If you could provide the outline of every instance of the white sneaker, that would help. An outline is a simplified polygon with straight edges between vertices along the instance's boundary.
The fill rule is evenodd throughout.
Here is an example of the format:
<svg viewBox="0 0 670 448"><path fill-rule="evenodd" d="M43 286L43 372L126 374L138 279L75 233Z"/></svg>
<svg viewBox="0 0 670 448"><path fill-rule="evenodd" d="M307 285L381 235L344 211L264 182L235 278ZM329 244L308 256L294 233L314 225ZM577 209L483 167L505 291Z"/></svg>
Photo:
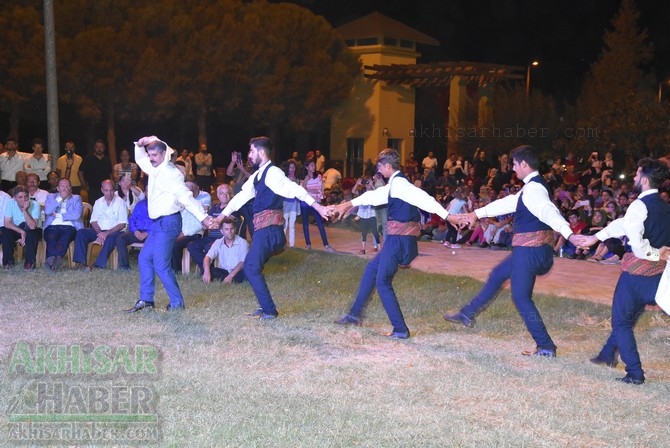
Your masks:
<svg viewBox="0 0 670 448"><path fill-rule="evenodd" d="M330 246L325 246L324 250L327 252L332 253L337 252Z"/></svg>
<svg viewBox="0 0 670 448"><path fill-rule="evenodd" d="M447 248L451 247L451 244L447 241L445 241L443 245L446 247L449 247Z"/></svg>
<svg viewBox="0 0 670 448"><path fill-rule="evenodd" d="M452 244L451 247L453 249L460 249L461 247L461 245L459 244Z"/></svg>

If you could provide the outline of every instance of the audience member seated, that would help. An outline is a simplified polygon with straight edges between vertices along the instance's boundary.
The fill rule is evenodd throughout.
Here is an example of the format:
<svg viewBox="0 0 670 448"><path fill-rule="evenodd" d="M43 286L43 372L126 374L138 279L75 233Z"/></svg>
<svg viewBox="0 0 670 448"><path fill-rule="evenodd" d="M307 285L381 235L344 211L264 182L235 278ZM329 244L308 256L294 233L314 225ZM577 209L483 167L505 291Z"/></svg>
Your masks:
<svg viewBox="0 0 670 448"><path fill-rule="evenodd" d="M469 246L476 244L480 247L483 248L489 247L490 241L486 239L486 234L493 234L493 231L487 232L487 231L492 225L495 229L495 225L491 223L488 217L479 219L478 225L474 229L471 234L466 244Z"/></svg>
<svg viewBox="0 0 670 448"><path fill-rule="evenodd" d="M141 188L133 184L130 176L121 176L119 179L118 186L114 194L123 200L130 215L137 203L145 198L145 195Z"/></svg>
<svg viewBox="0 0 670 448"><path fill-rule="evenodd" d="M69 179L59 179L57 193L49 193L44 208L45 217L44 238L46 246L46 253L45 268L56 271L60 268L69 245L75 238L77 231L83 228L82 216L83 210L81 196L72 194L72 188Z"/></svg>
<svg viewBox="0 0 670 448"><path fill-rule="evenodd" d="M74 261L79 269L91 270L93 268L105 268L109 256L116 244L116 239L128 223L128 214L126 206L123 200L115 195L113 180L104 180L101 185L102 197L96 200L93 206L90 222L91 227L77 230L75 241ZM91 266L87 265L87 254L89 242L102 246L96 260Z"/></svg>
<svg viewBox="0 0 670 448"><path fill-rule="evenodd" d="M49 193L58 193L58 182L59 184L60 177L56 171L52 171L47 174L47 180L49 185L48 192Z"/></svg>
<svg viewBox="0 0 670 448"><path fill-rule="evenodd" d="M568 258L575 258L577 249L573 244L568 241L560 234L554 247L554 255L559 255L561 248L563 248L564 255ZM574 234L581 234L587 229L587 223L580 219L578 211L573 209L568 214L568 221L570 228Z"/></svg>
<svg viewBox="0 0 670 448"><path fill-rule="evenodd" d="M46 200L49 193L47 191L40 188L40 179L38 175L34 173L27 174L27 182L26 180L28 190L29 198L36 201L41 207L45 207Z"/></svg>
<svg viewBox="0 0 670 448"><path fill-rule="evenodd" d="M203 273L202 278L205 283L209 283L213 280L220 281L226 283L239 283L244 281L243 265L249 248L248 242L235 234L235 220L226 217L222 222L222 226L221 231L224 236L213 243L203 261ZM217 260L218 267L212 267L213 260Z"/></svg>
<svg viewBox="0 0 670 448"><path fill-rule="evenodd" d="M3 266L6 269L12 268L15 262L14 255L15 244L18 239L20 245L24 247L24 269L29 270L34 269L36 260L37 245L39 237L37 226L40 215L40 207L38 203L29 199L28 189L24 186L18 185L12 189L13 198L7 202L4 212L4 227L2 232Z"/></svg>
<svg viewBox="0 0 670 448"><path fill-rule="evenodd" d="M118 269L123 270L130 270L129 259L128 245L136 243L143 243L148 236L153 221L148 214L148 200L145 198L136 203L130 216L128 222L128 230L117 237L115 246L117 251L118 261Z"/></svg>
<svg viewBox="0 0 670 448"><path fill-rule="evenodd" d="M175 241L173 246L171 263L174 272L179 273L182 271L182 266L183 250L192 242L201 239L204 232L201 222L195 216L185 209L181 210L182 224L182 230ZM202 195L198 185L189 181L184 183L191 191L193 195L203 207L207 211L212 200L210 194Z"/></svg>
<svg viewBox="0 0 670 448"><path fill-rule="evenodd" d="M207 234L202 237L191 242L187 245L187 249L191 257L195 262L203 274L203 262L206 255L214 241L223 237L220 228L209 229ZM219 202L208 209L208 214L215 218L219 216L222 211L233 197L233 189L227 184L220 184L217 188L216 193Z"/></svg>

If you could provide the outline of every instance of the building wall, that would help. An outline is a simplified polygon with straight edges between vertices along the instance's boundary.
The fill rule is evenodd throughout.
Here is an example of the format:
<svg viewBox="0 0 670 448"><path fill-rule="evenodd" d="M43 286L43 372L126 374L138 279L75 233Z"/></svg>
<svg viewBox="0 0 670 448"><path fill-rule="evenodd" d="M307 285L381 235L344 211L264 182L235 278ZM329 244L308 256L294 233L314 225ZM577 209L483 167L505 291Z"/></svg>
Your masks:
<svg viewBox="0 0 670 448"><path fill-rule="evenodd" d="M330 155L331 159L344 161L344 176L354 175L346 166L347 138L363 138L364 142L363 162L369 159L374 161L379 151L387 147L387 138L402 139L400 150L403 161L409 153L414 152L414 140L409 134L414 125L415 109L415 92L413 88L395 84L391 85L364 77L362 72L353 89L352 93L333 114L331 120ZM351 47L352 51L359 55L363 66L369 65L415 64L418 52L380 45L365 47ZM388 132L384 136L384 128Z"/></svg>

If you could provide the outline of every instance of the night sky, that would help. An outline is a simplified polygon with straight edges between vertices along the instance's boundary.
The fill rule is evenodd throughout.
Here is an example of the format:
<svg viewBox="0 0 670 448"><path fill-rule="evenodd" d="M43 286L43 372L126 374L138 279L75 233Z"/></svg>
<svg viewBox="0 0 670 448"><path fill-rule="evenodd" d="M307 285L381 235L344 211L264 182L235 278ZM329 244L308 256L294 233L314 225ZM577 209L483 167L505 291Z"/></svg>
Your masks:
<svg viewBox="0 0 670 448"><path fill-rule="evenodd" d="M418 62L449 61L473 61L525 66L534 59L539 60L542 65L533 71L532 86L557 97L573 101L578 93L586 73L603 48L603 35L620 6L620 0L416 0L412 1L392 0L300 0L295 2L323 16L335 27L376 10L406 24L440 41L440 48L425 46L419 48L424 57ZM636 5L641 14L639 26L646 29L655 49L654 60L648 70L658 82L670 78L670 2L657 0L637 0Z"/></svg>

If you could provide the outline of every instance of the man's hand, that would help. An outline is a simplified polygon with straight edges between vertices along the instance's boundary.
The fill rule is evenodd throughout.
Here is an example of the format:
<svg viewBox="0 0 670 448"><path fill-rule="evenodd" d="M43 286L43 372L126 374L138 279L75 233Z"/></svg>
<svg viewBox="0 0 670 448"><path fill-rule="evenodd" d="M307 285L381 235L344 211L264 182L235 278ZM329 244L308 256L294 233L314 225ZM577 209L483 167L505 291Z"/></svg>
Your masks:
<svg viewBox="0 0 670 448"><path fill-rule="evenodd" d="M147 232L137 230L135 231L134 232L134 236L141 242L142 242L147 238L148 234Z"/></svg>
<svg viewBox="0 0 670 448"><path fill-rule="evenodd" d="M72 168L72 167L74 163L74 158L66 158L66 168Z"/></svg>
<svg viewBox="0 0 670 448"><path fill-rule="evenodd" d="M20 238L18 241L21 246L25 246L26 241L26 233L23 229L19 229Z"/></svg>
<svg viewBox="0 0 670 448"><path fill-rule="evenodd" d="M223 283L225 283L232 284L233 280L234 277L230 274L223 279Z"/></svg>
<svg viewBox="0 0 670 448"><path fill-rule="evenodd" d="M659 260L661 260L670 261L670 247L666 246L664 246L659 249Z"/></svg>
<svg viewBox="0 0 670 448"><path fill-rule="evenodd" d="M352 206L350 201L347 201L337 205L332 205L328 207L328 212L330 217L333 222L337 222L343 218L346 214L346 213Z"/></svg>
<svg viewBox="0 0 670 448"><path fill-rule="evenodd" d="M447 216L446 220L450 223L456 227L460 229L461 229L468 224L461 218L465 215L453 214L451 214Z"/></svg>
<svg viewBox="0 0 670 448"><path fill-rule="evenodd" d="M103 245L105 241L108 234L107 230L102 232L98 233L97 236L96 240L93 242L96 244Z"/></svg>
<svg viewBox="0 0 670 448"><path fill-rule="evenodd" d="M329 208L322 205L316 202L315 201L312 205L313 208L318 212L321 217L327 221L330 219L329 210Z"/></svg>
<svg viewBox="0 0 670 448"><path fill-rule="evenodd" d="M205 270L205 271L202 276L202 279L204 283L209 284L211 283L211 273L209 270Z"/></svg>
<svg viewBox="0 0 670 448"><path fill-rule="evenodd" d="M569 238L570 242L580 249L587 249L599 242L598 238L594 235L582 235L572 234Z"/></svg>
<svg viewBox="0 0 670 448"><path fill-rule="evenodd" d="M202 225L203 229L212 229L216 221L215 219L208 215L202 222Z"/></svg>
<svg viewBox="0 0 670 448"><path fill-rule="evenodd" d="M143 147L157 140L159 140L158 137L154 136L147 136L140 138L136 143L137 146L141 146Z"/></svg>

